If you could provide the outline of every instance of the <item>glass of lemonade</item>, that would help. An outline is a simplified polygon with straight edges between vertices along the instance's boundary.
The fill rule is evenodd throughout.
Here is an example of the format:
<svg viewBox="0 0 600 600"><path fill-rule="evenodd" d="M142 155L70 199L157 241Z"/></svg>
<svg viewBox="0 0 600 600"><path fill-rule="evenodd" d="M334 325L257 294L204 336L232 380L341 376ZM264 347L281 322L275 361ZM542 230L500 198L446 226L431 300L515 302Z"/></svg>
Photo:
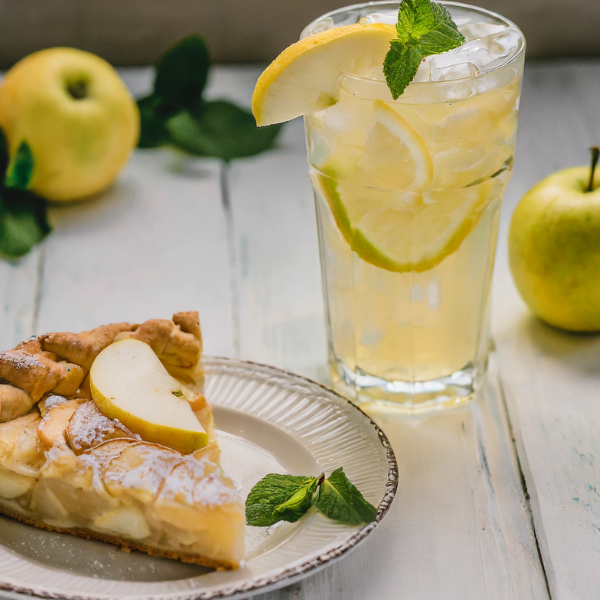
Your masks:
<svg viewBox="0 0 600 600"><path fill-rule="evenodd" d="M386 84L381 64L373 64L370 56L357 56L350 72L341 73L339 101L305 118L310 175L315 194L327 323L330 370L335 386L360 404L368 404L370 408L418 413L465 404L473 400L486 368L488 345L489 298L501 203L513 166L525 41L516 25L496 14L460 3L444 2L467 43L454 50L426 58L404 93L395 102ZM373 2L333 11L314 21L303 31L302 38L327 29L358 22L396 23L399 2Z"/></svg>

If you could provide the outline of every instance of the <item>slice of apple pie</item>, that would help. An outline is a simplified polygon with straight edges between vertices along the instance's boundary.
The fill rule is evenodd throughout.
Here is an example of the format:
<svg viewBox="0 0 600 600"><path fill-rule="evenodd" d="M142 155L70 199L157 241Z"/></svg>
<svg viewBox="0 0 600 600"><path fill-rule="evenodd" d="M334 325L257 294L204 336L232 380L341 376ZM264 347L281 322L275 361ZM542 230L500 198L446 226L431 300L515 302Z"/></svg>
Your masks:
<svg viewBox="0 0 600 600"><path fill-rule="evenodd" d="M38 527L97 539L153 554L220 569L235 569L244 555L244 509L240 496L220 466L210 405L203 396L202 341L197 312L176 313L171 320L152 319L137 326L119 322L82 333L52 333L28 339L12 350L0 352L0 513Z"/></svg>

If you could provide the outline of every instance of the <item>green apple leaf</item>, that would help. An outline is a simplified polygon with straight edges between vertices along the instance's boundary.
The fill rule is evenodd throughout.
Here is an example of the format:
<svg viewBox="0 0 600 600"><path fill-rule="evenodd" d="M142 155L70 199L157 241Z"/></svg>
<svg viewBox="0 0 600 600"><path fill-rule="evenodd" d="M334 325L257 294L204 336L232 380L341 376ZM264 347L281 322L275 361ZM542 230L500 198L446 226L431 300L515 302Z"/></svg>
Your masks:
<svg viewBox="0 0 600 600"><path fill-rule="evenodd" d="M4 179L4 185L9 188L14 188L22 190L27 190L32 180L35 162L30 147L27 142L23 140L11 158Z"/></svg>
<svg viewBox="0 0 600 600"><path fill-rule="evenodd" d="M225 101L203 101L202 96L207 80L210 67L209 53L205 41L199 35L189 35L167 50L157 63L153 93L137 101L141 117L141 131L138 146L142 148L151 148L170 144L189 153L204 157L215 157L226 161L255 155L272 147L282 125L258 128L251 112Z"/></svg>
<svg viewBox="0 0 600 600"><path fill-rule="evenodd" d="M16 189L0 188L0 256L14 259L23 256L36 244L42 240L52 231L47 219L46 212L46 204L44 200L28 192Z"/></svg>
<svg viewBox="0 0 600 600"><path fill-rule="evenodd" d="M8 143L3 131L0 127L0 173L5 173L8 166L9 160L8 147Z"/></svg>
<svg viewBox="0 0 600 600"><path fill-rule="evenodd" d="M166 122L171 115L163 113L163 107L160 98L154 94L152 94L137 101L141 120L141 125L140 138L138 142L138 147L143 148L149 148L163 146L169 142L169 133L166 127Z"/></svg>
<svg viewBox="0 0 600 600"><path fill-rule="evenodd" d="M251 112L225 101L219 100L204 103L198 112L184 111L169 119L166 125L173 145L197 156L214 157L227 161L256 155L272 147L281 128L281 124L258 128Z"/></svg>
<svg viewBox="0 0 600 600"><path fill-rule="evenodd" d="M156 65L156 77L154 85L154 94L160 98L162 104L172 111L183 109L188 109L192 110L200 103L202 94L206 84L211 63L208 48L203 38L195 33L184 38L165 51Z"/></svg>

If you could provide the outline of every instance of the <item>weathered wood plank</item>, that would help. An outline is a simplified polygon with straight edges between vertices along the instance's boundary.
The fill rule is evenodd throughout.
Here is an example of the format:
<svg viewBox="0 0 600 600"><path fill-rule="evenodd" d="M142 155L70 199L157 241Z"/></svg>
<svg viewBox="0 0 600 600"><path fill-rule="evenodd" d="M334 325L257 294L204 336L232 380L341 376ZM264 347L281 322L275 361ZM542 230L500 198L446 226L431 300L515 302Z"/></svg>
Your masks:
<svg viewBox="0 0 600 600"><path fill-rule="evenodd" d="M600 62L570 62L528 64L523 93L515 175L508 192L504 209L495 282L494 332L499 355L501 375L528 491L530 495L536 531L553 599L596 599L600 585L598 557L600 551L600 502L596 489L600 474L597 458L600 454L600 339L596 336L571 335L548 327L532 316L518 295L509 272L506 243L510 216L523 193L543 177L559 169L588 162L588 146L600 143L600 127L597 116L597 99L600 92Z"/></svg>
<svg viewBox="0 0 600 600"><path fill-rule="evenodd" d="M43 251L38 247L22 258L16 261L8 261L0 258L0 349L11 348L23 339L33 334L35 329L37 316L37 304L41 290L39 285L40 275L43 259ZM0 82L4 75L0 74Z"/></svg>
<svg viewBox="0 0 600 600"><path fill-rule="evenodd" d="M0 259L0 349L11 348L21 340L33 334L35 326L37 301L39 292L39 277L40 269L43 259L43 253L41 249L37 248L18 261L11 262Z"/></svg>
<svg viewBox="0 0 600 600"><path fill-rule="evenodd" d="M326 379L326 347L315 217L308 175L302 120L297 120L284 126L277 149L250 159L235 161L228 172L229 197L232 214L232 235L234 239L239 295L239 333L240 357L276 365L321 380ZM261 70L257 68L221 67L214 72L209 90L210 96L223 97L247 106L256 80Z"/></svg>
<svg viewBox="0 0 600 600"><path fill-rule="evenodd" d="M259 597L265 600L341 598L345 600L388 597L464 599L547 598L547 590L503 405L492 373L485 398L470 409L430 419L419 424L381 416L377 417L393 444L400 466L400 494L379 530L345 560L293 587ZM309 189L302 128L297 122L287 125L278 150L253 159L234 163L229 181L239 275L241 355L311 374L324 372L325 353L323 318L314 213ZM212 80L211 93L247 103L257 74L250 78L247 71L230 67Z"/></svg>
<svg viewBox="0 0 600 600"><path fill-rule="evenodd" d="M137 151L111 190L96 199L79 204L52 208L50 216L56 228L44 245L45 257L38 325L38 331L87 329L102 323L119 320L139 321L152 317L170 317L174 311L199 309L201 316L206 353L228 356L233 353L232 301L229 280L229 260L221 198L220 162L211 160L187 159L165 148L164 150ZM124 74L139 95L149 85L151 74L148 70Z"/></svg>
<svg viewBox="0 0 600 600"><path fill-rule="evenodd" d="M167 151L138 152L115 187L107 195L89 203L52 209L56 230L46 245L38 330L87 328L108 320L166 315L181 308L200 308L208 353L232 354L235 350L235 326L239 326L240 354L317 376L324 373L324 336L314 218L307 177L301 123L286 125L279 150L235 164L226 180L232 219L229 229L221 198L221 165L210 161L180 161ZM301 584L261 597L293 599L396 597L441 598L548 598L504 412L492 373L485 400L467 410L431 419L415 427L400 421L381 422L393 442L401 468L400 496L379 531L348 558ZM598 357L595 338L578 338L555 332L530 319L510 283L504 250L501 246L496 292L495 327L515 430L552 590L557 598L587 598L598 586L592 568L595 554L593 522L598 511L593 489L584 490L581 482L598 477L591 457L599 439L594 398ZM567 65L551 77L546 66L529 68L523 103L522 131L516 175L507 199L508 214L517 197L541 176L584 158L574 158L580 139L584 148L593 141L592 106L584 101L600 77L594 66ZM38 250L17 267L0 266L0 300L3 311L2 347L8 347L34 327ZM259 69L228 67L214 70L209 93L247 104ZM140 94L146 89L151 76L147 70L127 75ZM235 286L229 282L228 240L235 248ZM588 121L572 119L575 135L564 120L576 110ZM574 490L580 491L575 509L565 499ZM571 449L560 445L564 435ZM237 310L240 322L231 322ZM582 540L584 548L573 551Z"/></svg>
<svg viewBox="0 0 600 600"><path fill-rule="evenodd" d="M277 364L285 368L319 379L325 378L326 347L315 218L305 160L296 153L284 147L276 152L233 166L231 170L231 196L237 245L240 298L240 356L253 360Z"/></svg>
<svg viewBox="0 0 600 600"><path fill-rule="evenodd" d="M399 464L399 494L380 528L357 549L342 561L300 584L276 593L257 596L254 600L296 599L303 600L394 598L461 600L549 599L525 499L493 366L485 397L470 408L430 419L417 425L393 418L378 419L393 444Z"/></svg>

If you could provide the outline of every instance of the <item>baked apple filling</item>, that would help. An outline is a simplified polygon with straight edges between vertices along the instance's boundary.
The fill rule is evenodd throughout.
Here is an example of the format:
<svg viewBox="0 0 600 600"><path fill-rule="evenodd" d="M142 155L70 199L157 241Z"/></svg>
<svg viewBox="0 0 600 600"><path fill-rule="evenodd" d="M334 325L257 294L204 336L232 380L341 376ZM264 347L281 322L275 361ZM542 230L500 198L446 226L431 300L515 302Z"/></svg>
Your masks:
<svg viewBox="0 0 600 600"><path fill-rule="evenodd" d="M35 526L106 541L129 548L220 569L236 568L244 555L244 508L238 493L220 466L210 405L203 396L203 374L200 361L202 345L197 313L177 313L172 320L151 320L139 325L117 324L78 334L56 333L30 339L0 356L0 512Z"/></svg>

